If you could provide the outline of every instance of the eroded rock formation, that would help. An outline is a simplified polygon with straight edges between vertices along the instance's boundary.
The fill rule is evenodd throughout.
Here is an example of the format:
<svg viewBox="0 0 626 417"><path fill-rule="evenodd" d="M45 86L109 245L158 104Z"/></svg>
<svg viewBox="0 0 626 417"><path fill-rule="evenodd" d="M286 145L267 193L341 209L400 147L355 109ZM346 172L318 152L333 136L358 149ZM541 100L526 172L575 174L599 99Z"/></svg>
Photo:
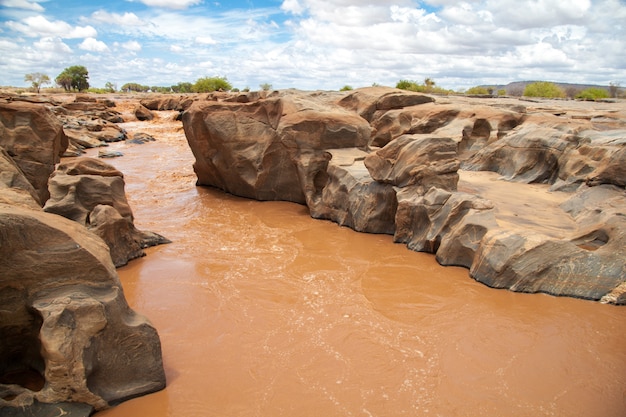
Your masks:
<svg viewBox="0 0 626 417"><path fill-rule="evenodd" d="M554 190L583 193L583 188L607 184L617 187L610 200L626 207L624 184L626 112L622 105L590 115L577 108L568 111L539 107L515 100L473 103L470 98L436 98L388 88L366 88L347 93L302 92L288 91L265 97L207 102L197 101L185 111L182 118L188 142L196 158L195 168L199 184L214 186L236 195L263 200L287 200L306 204L314 218L330 219L359 231L390 234L413 250L433 252L441 264L466 266L474 278L494 287L623 303L626 283L623 212L597 217L597 207L583 215L571 208L562 213L579 224L590 224L585 228L553 234L524 228L523 222L516 226L513 215L503 221L497 204L479 195L457 189L460 169L501 173L501 179L521 183L549 183ZM601 245L594 250L582 242L586 239Z"/></svg>
<svg viewBox="0 0 626 417"><path fill-rule="evenodd" d="M42 211L1 204L0 212L0 297L2 308L0 315L0 407L27 407L35 401L44 403L78 402L100 409L130 398L162 389L165 383L159 339L156 331L145 318L134 313L127 305L106 244L77 223ZM30 389L20 384L20 378L30 374Z"/></svg>
<svg viewBox="0 0 626 417"><path fill-rule="evenodd" d="M49 200L48 179L67 144L61 123L49 108L59 105L50 101L2 100L0 106L0 271L0 415L50 415L57 413L83 416L130 398L162 389L165 385L159 336L148 320L132 311L127 304L111 256L124 262L141 254L141 245L161 236L137 231L132 224L132 213L125 198L122 173L96 160L86 158L62 165L53 192L54 200ZM44 212L41 206L47 199L52 207L56 203L74 222L58 215Z"/></svg>

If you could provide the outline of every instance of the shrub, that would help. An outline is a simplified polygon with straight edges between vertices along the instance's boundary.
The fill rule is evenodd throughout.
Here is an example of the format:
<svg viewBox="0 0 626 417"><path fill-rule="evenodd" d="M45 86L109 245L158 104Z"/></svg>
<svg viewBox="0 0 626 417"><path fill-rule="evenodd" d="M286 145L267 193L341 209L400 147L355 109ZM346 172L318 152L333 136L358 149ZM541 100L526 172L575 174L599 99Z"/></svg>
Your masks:
<svg viewBox="0 0 626 417"><path fill-rule="evenodd" d="M261 90L266 91L268 91L272 89L272 84L266 83L261 83L260 86Z"/></svg>
<svg viewBox="0 0 626 417"><path fill-rule="evenodd" d="M200 93L205 93L217 91L228 91L232 89L232 85L227 81L226 77L204 77L197 80L193 86L193 92Z"/></svg>
<svg viewBox="0 0 626 417"><path fill-rule="evenodd" d="M435 85L435 81L430 78L426 78L423 84L418 84L417 82L409 80L401 80L396 84L396 88L411 91L423 93L446 94L450 94L452 90L447 90L442 88Z"/></svg>
<svg viewBox="0 0 626 417"><path fill-rule="evenodd" d="M353 90L353 86L352 88L350 85L346 85L344 86L339 90L342 91L349 91Z"/></svg>
<svg viewBox="0 0 626 417"><path fill-rule="evenodd" d="M472 87L466 91L466 94L471 95L486 95L490 94L489 90L485 87L477 86L473 87Z"/></svg>
<svg viewBox="0 0 626 417"><path fill-rule="evenodd" d="M555 98L565 98L565 94L564 90L555 84L550 82L542 82L535 82L527 85L524 90L523 96L530 97Z"/></svg>
<svg viewBox="0 0 626 417"><path fill-rule="evenodd" d="M609 98L609 93L607 90L600 88L595 88L591 87L593 88L588 88L578 93L575 97L576 99L587 100L593 101L601 99Z"/></svg>

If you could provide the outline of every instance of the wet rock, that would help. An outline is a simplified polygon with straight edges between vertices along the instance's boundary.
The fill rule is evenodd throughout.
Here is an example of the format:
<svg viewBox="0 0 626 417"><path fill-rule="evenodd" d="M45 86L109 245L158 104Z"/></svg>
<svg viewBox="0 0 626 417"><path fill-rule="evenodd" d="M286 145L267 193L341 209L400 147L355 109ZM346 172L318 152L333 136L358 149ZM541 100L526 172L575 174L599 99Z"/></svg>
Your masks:
<svg viewBox="0 0 626 417"><path fill-rule="evenodd" d="M68 141L63 131L62 125L49 108L43 104L18 101L6 101L0 100L0 144L12 158L27 179L37 192L39 202L43 204L49 197L47 185L49 177L68 145Z"/></svg>
<svg viewBox="0 0 626 417"><path fill-rule="evenodd" d="M480 197L465 193L446 190L432 187L425 194L415 186L404 188L397 193L398 207L395 218L396 228L394 238L395 242L407 244L408 248L416 251L434 253L441 264L470 267L474 260L476 252L479 248L483 237L487 232L499 228L494 215L494 204Z"/></svg>
<svg viewBox="0 0 626 417"><path fill-rule="evenodd" d="M357 231L371 233L393 234L395 230L394 219L397 205L394 187L375 181L370 175L363 162L366 153L358 149L339 149L328 151L332 157L326 169L326 181L324 185L318 187L318 194L309 199L309 207L311 216L315 218L332 220L341 225L349 227Z"/></svg>
<svg viewBox="0 0 626 417"><path fill-rule="evenodd" d="M23 412L40 409L44 412L50 408L36 404L82 403L99 410L133 397L162 389L165 385L159 337L156 331L145 318L132 311L127 304L106 244L83 226L57 215L13 206L0 205L0 302L4 312L0 317L0 332L3 336L0 347L0 392L4 393L0 399L2 411L17 408ZM20 385L23 374L33 374L44 383Z"/></svg>
<svg viewBox="0 0 626 417"><path fill-rule="evenodd" d="M138 132L134 134L132 139L125 140L127 144L144 144L146 143L155 141L155 139L152 135L142 132Z"/></svg>
<svg viewBox="0 0 626 417"><path fill-rule="evenodd" d="M149 121L154 119L154 116L150 110L149 110L145 107L141 105L139 105L135 107L134 114L138 121Z"/></svg>
<svg viewBox="0 0 626 417"><path fill-rule="evenodd" d="M45 212L55 213L85 226L104 240L109 247L115 266L125 265L128 261L145 255L143 248L170 242L165 238L154 233L140 231L135 228L133 214L126 198L123 174L110 165L92 158L81 157L60 165L50 180L51 197L44 207Z"/></svg>

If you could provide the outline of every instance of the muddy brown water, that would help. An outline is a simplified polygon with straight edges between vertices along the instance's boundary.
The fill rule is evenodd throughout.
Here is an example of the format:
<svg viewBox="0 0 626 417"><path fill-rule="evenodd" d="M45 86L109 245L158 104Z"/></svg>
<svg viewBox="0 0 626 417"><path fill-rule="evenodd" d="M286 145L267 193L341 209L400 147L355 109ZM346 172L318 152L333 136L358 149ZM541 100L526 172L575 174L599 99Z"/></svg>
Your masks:
<svg viewBox="0 0 626 417"><path fill-rule="evenodd" d="M431 255L416 253L392 242L392 236L360 234L330 222L310 219L306 207L286 202L258 202L239 198L208 188L195 187L191 155L181 131L156 133L157 142L141 145L114 144L111 148L122 151L125 156L108 161L125 173L126 189L139 228L163 234L174 242L148 250L148 255L118 270L128 302L135 310L149 317L160 334L168 386L161 392L134 399L96 415L100 417L192 417L283 416L298 417L395 416L626 417L626 308L575 299L517 293L489 288L470 279L466 269L439 266ZM128 130L137 129L146 125L128 123Z"/></svg>

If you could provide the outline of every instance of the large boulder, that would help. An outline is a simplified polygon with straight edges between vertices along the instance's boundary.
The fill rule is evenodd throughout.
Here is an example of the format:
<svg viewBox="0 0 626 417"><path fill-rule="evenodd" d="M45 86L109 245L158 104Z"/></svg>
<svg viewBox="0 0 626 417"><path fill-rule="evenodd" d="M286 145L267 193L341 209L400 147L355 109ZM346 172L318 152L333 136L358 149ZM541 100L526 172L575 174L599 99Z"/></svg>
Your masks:
<svg viewBox="0 0 626 417"><path fill-rule="evenodd" d="M125 265L128 261L145 255L143 248L169 242L170 241L155 233L139 231L135 228L133 214L126 197L123 174L113 167L97 159L81 157L60 164L50 180L51 197L43 208L47 212L58 214L85 226L102 238L109 245L114 265L119 266Z"/></svg>
<svg viewBox="0 0 626 417"><path fill-rule="evenodd" d="M370 127L364 119L315 95L286 95L245 103L196 101L183 115L182 119L187 139L196 159L194 167L200 185L211 185L236 195L263 200L281 200L305 203L315 187L314 180L320 170L325 170L328 159L325 149L346 148L365 148L369 139Z"/></svg>
<svg viewBox="0 0 626 417"><path fill-rule="evenodd" d="M121 401L162 389L166 385L158 334L146 319L132 311L127 304L106 243L82 226L60 216L41 211L0 204L0 331L1 337L0 354L0 407L15 407L28 414L29 407L40 408L40 404L58 404L61 411L64 403L82 403L97 410L106 408Z"/></svg>
<svg viewBox="0 0 626 417"><path fill-rule="evenodd" d="M0 144L17 165L34 188L38 197L38 203L43 204L49 197L48 186L48 178L55 168L68 145L67 138L64 133L62 125L47 105L22 101L0 100Z"/></svg>

